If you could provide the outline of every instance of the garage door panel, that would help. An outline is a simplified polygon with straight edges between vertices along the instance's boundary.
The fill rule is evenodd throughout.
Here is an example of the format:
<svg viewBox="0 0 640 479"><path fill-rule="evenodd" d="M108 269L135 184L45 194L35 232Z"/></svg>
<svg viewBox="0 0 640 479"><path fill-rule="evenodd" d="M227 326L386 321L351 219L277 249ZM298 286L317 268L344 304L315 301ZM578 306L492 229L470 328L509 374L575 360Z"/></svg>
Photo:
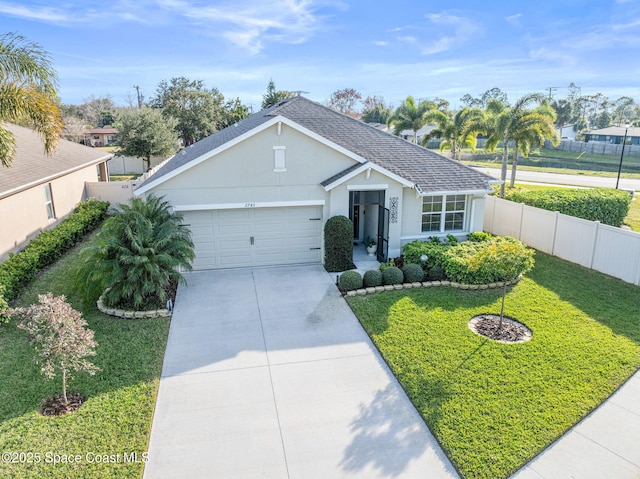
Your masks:
<svg viewBox="0 0 640 479"><path fill-rule="evenodd" d="M322 221L316 219L322 216L322 206L307 207L255 208L188 212L184 213L184 223L189 225L194 243L196 258L193 263L193 269L206 269L321 262L321 253ZM254 237L254 244L249 240Z"/></svg>

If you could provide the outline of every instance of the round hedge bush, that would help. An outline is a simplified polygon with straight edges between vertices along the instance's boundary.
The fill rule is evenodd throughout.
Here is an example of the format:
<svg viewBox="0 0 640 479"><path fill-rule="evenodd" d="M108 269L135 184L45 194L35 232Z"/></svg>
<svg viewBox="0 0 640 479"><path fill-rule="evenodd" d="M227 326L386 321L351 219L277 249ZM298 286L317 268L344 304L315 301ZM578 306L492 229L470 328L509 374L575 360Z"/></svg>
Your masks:
<svg viewBox="0 0 640 479"><path fill-rule="evenodd" d="M383 283L383 273L378 270L369 270L364 273L363 280L363 285L366 287L370 287L381 286Z"/></svg>
<svg viewBox="0 0 640 479"><path fill-rule="evenodd" d="M430 281L441 281L446 279L446 276L444 270L441 266L437 265L430 268L427 273L427 279Z"/></svg>
<svg viewBox="0 0 640 479"><path fill-rule="evenodd" d="M361 275L356 271L346 271L340 275L339 280L339 285L340 289L347 291L362 288L363 284L363 279Z"/></svg>
<svg viewBox="0 0 640 479"><path fill-rule="evenodd" d="M424 278L424 272L421 266L417 264L413 263L406 263L402 269L404 277L404 282L409 283L422 282Z"/></svg>
<svg viewBox="0 0 640 479"><path fill-rule="evenodd" d="M402 270L394 266L392 266L385 269L382 274L383 276L383 283L386 285L402 284L404 277Z"/></svg>

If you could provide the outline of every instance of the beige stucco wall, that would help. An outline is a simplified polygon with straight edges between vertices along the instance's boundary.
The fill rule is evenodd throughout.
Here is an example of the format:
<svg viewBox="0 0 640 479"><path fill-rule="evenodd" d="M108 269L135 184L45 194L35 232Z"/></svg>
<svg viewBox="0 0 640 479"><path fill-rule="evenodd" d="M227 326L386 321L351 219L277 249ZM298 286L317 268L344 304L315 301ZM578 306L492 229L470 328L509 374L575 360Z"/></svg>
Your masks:
<svg viewBox="0 0 640 479"><path fill-rule="evenodd" d="M97 181L97 166L93 165L50 181L56 217L54 220L48 220L45 202L44 184L37 185L29 189L8 197L0 199L0 219L2 223L0 230L0 260L5 259L8 253L19 249L43 230L52 227L71 212L79 202L85 198L85 181Z"/></svg>
<svg viewBox="0 0 640 479"><path fill-rule="evenodd" d="M432 236L446 236L447 233L442 234L426 233L421 233L422 196L416 196L415 190L405 190L402 204L403 214L404 217L417 218L417 221L404 221L402 225L401 238L401 244L403 245L416 239L425 240ZM453 232L454 235L462 237L471 232L478 231L482 231L484 216L485 194L478 194L474 195L467 195L465 222L464 232Z"/></svg>
<svg viewBox="0 0 640 479"><path fill-rule="evenodd" d="M340 171L354 164L354 160L319 142L310 138L283 124L280 136L275 125L220 153L212 159L199 164L153 189L154 194L163 195L175 205L272 202L291 201L326 200L328 195L320 185L320 183ZM285 146L286 172L274 172L274 146Z"/></svg>

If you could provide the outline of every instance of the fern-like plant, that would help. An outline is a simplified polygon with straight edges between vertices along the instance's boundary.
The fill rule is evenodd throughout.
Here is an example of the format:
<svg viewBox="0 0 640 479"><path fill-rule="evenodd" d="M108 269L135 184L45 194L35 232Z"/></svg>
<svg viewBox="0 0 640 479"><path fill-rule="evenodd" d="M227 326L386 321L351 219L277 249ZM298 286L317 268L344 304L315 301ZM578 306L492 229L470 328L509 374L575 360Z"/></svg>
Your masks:
<svg viewBox="0 0 640 479"><path fill-rule="evenodd" d="M145 199L133 198L128 205L121 205L120 210L106 220L98 236L96 244L83 250L81 254L82 263L78 278L88 297L94 299L104 291L103 301L106 306L138 310L163 307L167 299L166 288L171 282L184 283L185 279L178 269L190 270L194 254L194 248L188 228L182 225L183 215L171 211L170 203L152 195Z"/></svg>

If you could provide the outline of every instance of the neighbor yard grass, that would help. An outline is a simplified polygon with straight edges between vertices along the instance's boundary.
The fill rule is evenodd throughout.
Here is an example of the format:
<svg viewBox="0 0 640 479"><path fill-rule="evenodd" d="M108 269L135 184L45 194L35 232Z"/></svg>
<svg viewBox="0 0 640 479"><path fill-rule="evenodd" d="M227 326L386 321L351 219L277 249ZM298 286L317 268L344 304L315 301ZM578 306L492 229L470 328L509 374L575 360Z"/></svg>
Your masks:
<svg viewBox="0 0 640 479"><path fill-rule="evenodd" d="M0 327L0 452L40 453L40 463L31 455L32 462L27 464L15 464L0 462L0 478L66 478L71 477L94 478L140 478L143 470L142 453L146 452L164 352L168 334L169 320L128 320L116 319L99 313L94 304L83 305L80 294L72 287L78 249L86 245L85 241L66 255L34 281L19 299L18 304L24 306L37 301L37 294L52 291L54 295L65 294L74 308L82 312L98 343L97 354L92 360L102 370L92 377L79 372L68 387L68 391L79 391L87 396L87 401L78 411L59 418L42 417L37 410L44 398L61 392L60 377L46 381L33 361L33 351L26 341L25 332L17 328L15 320ZM47 453L62 455L81 455L80 463L54 465L45 461ZM86 454L113 455L118 462L89 462L93 458ZM138 453L138 462L124 462L124 454Z"/></svg>
<svg viewBox="0 0 640 479"><path fill-rule="evenodd" d="M468 327L469 319L478 314L500 312L500 290L466 291L444 287L396 291L348 298L348 302L424 419L463 478L497 478L508 477L598 405L640 367L640 291L638 287L538 252L534 270L507 292L506 314L521 321L533 331L533 338L528 343L516 344L497 343L475 334Z"/></svg>

